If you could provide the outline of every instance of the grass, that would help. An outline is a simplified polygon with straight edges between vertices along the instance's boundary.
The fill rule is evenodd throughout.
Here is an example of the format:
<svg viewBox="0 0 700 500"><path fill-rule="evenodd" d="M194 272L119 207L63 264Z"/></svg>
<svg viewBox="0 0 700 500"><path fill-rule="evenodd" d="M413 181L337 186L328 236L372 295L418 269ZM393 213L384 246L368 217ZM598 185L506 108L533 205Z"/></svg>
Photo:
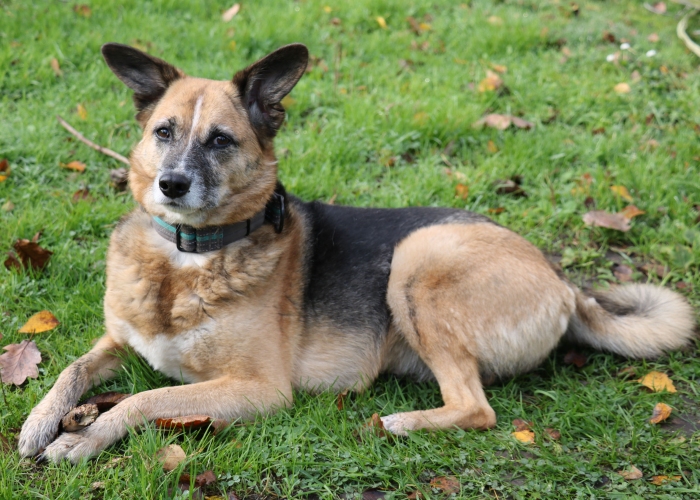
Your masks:
<svg viewBox="0 0 700 500"><path fill-rule="evenodd" d="M62 322L56 330L34 336L43 357L38 378L18 387L4 386L0 432L12 442L29 411L49 389L60 372L103 333L104 257L110 233L119 217L135 207L130 195L116 193L109 185L109 170L121 165L73 141L53 119L59 113L94 141L125 154L139 137L128 90L110 73L99 56L99 45L108 41L136 44L198 76L222 79L282 44L301 40L319 60L293 91L288 120L277 141L281 178L289 190L302 197L363 206L439 205L487 213L552 254L561 255L573 280L584 284L616 282L611 262L664 264L669 274L649 280L681 288L696 308L700 303L700 235L694 203L700 203L699 162L697 149L700 102L698 60L674 37L679 7L669 3L669 16L653 15L637 1L580 1L578 17L564 1L361 0L350 2L260 0L246 3L231 23L221 22L220 13L230 5L211 1L89 2L90 17L75 12L73 3L3 1L0 31L0 157L8 158L13 172L0 186L0 206L10 200L16 207L0 217L0 251L10 250L13 241L43 230L41 244L55 253L43 274L0 271L0 328L3 346L27 338L16 330L35 312L49 308ZM656 402L666 402L688 421L698 423L700 365L695 348L648 363L587 351L589 361L581 370L563 363L564 350L555 351L539 370L487 388L489 399L500 418L495 431L418 433L396 440L370 435L358 439L358 431L371 415L440 405L438 386L384 377L364 394L351 394L340 411L333 394L297 394L295 407L218 434L167 435L150 428L132 435L94 460L78 465L38 465L13 453L0 453L0 498L173 498L180 470L165 475L153 457L160 446L177 441L189 454L183 470L196 473L212 468L220 480L207 494L235 491L239 497L335 497L379 488L398 499L418 489L429 499L445 496L429 485L431 478L453 474L461 484L460 498L697 498L700 488L700 444L696 426L651 426L647 421ZM645 214L636 218L627 234L583 225L588 195L600 210L618 211L628 204L609 189L622 184ZM132 355L118 377L99 390L139 391L172 384ZM618 373L626 366L670 373L679 392L652 394ZM470 125L487 112L519 114L537 125L532 131L475 129ZM477 92L491 62L506 66L507 93ZM537 443L524 446L510 436L515 417L533 421ZM526 199L496 194L493 181L522 175ZM602 38L604 30L632 44L616 64L605 60L620 49ZM642 470L645 478L628 483L615 472L632 465ZM58 166L74 159L86 162L87 170L79 175ZM656 487L648 481L654 475L681 475L681 480ZM95 201L71 202L72 192L88 186ZM542 439L544 427L557 428L563 435L558 443ZM430 24L430 29L416 36L405 17ZM631 83L631 93L618 95L612 88L621 81ZM454 197L457 182L469 186L468 199ZM55 75L49 61L58 60L63 76ZM588 193L576 189L589 174ZM75 112L79 103L88 111L84 120ZM650 33L659 34L659 44L646 40ZM388 28L382 29L375 17L384 17ZM648 279L635 270L636 281Z"/></svg>

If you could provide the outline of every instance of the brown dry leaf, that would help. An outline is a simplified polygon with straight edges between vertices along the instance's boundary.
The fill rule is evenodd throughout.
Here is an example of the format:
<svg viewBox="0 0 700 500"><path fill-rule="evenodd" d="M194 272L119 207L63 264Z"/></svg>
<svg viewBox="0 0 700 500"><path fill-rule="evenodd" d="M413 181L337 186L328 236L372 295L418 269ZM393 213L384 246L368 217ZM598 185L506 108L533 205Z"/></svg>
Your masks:
<svg viewBox="0 0 700 500"><path fill-rule="evenodd" d="M375 413L371 416L370 420L365 423L363 427L364 430L369 430L379 437L382 437L390 435L386 430L381 419L377 413Z"/></svg>
<svg viewBox="0 0 700 500"><path fill-rule="evenodd" d="M78 104L76 109L77 113L81 120L86 120L88 116L87 110L83 104Z"/></svg>
<svg viewBox="0 0 700 500"><path fill-rule="evenodd" d="M53 252L40 247L36 242L25 239L19 239L12 245L21 260L23 268L27 270L30 266L36 270L42 270L47 264ZM6 261L5 266L9 269Z"/></svg>
<svg viewBox="0 0 700 500"><path fill-rule="evenodd" d="M8 256L4 262L4 267L9 270L13 268L18 271L22 271L23 267L21 263L17 258L14 252L8 252Z"/></svg>
<svg viewBox="0 0 700 500"><path fill-rule="evenodd" d="M6 180L10 173L10 168L8 160L4 157L0 162L0 182L4 182Z"/></svg>
<svg viewBox="0 0 700 500"><path fill-rule="evenodd" d="M481 81L478 86L478 91L481 93L499 90L503 85L503 81L497 73L488 69L486 78Z"/></svg>
<svg viewBox="0 0 700 500"><path fill-rule="evenodd" d="M586 225L597 227L601 227L618 230L624 232L629 231L631 227L629 223L629 219L618 213L610 213L600 210L594 210L583 215L583 220Z"/></svg>
<svg viewBox="0 0 700 500"><path fill-rule="evenodd" d="M54 329L60 324L56 317L48 310L43 310L31 316L27 322L19 329L19 333L24 333L33 334L40 333Z"/></svg>
<svg viewBox="0 0 700 500"><path fill-rule="evenodd" d="M516 431L511 433L511 435L521 442L527 444L534 443L535 439L535 433L529 430L523 430L521 431Z"/></svg>
<svg viewBox="0 0 700 500"><path fill-rule="evenodd" d="M657 33L651 33L647 38L648 41L652 43L657 43L660 39Z"/></svg>
<svg viewBox="0 0 700 500"><path fill-rule="evenodd" d="M506 210L505 209L504 207L497 207L495 208L490 208L486 211L489 213L497 215L502 213Z"/></svg>
<svg viewBox="0 0 700 500"><path fill-rule="evenodd" d="M650 482L655 485L659 486L665 483L669 482L673 482L681 480L682 476L678 475L670 476L662 475L658 475L660 476L654 476L652 477Z"/></svg>
<svg viewBox="0 0 700 500"><path fill-rule="evenodd" d="M235 3L235 4L224 12L223 12L222 16L222 20L225 22L229 22L230 21L239 13L240 9L240 5L239 3Z"/></svg>
<svg viewBox="0 0 700 500"><path fill-rule="evenodd" d="M96 404L83 404L69 411L62 419L62 423L64 431L69 432L73 432L78 431L92 424L97 418L100 412Z"/></svg>
<svg viewBox="0 0 700 500"><path fill-rule="evenodd" d="M503 180L497 180L494 184L496 188L496 194L505 194L512 195L518 197L528 197L527 193L523 190L521 186L522 182L522 177L517 175L509 179Z"/></svg>
<svg viewBox="0 0 700 500"><path fill-rule="evenodd" d="M587 356L575 350L571 350L566 353L564 359L564 363L568 365L573 365L579 368L581 368L586 364L587 360Z"/></svg>
<svg viewBox="0 0 700 500"><path fill-rule="evenodd" d="M511 119L509 115L493 114L488 114L476 122L474 122L473 127L477 128L478 127L485 126L490 128L494 128L498 130L504 130L508 128L511 124Z"/></svg>
<svg viewBox="0 0 700 500"><path fill-rule="evenodd" d="M572 189L571 192L573 195L580 194L584 194L588 195L590 192L590 186L594 180L590 173L584 173L580 179L576 179L577 186Z"/></svg>
<svg viewBox="0 0 700 500"><path fill-rule="evenodd" d="M660 392L665 390L672 393L678 392L677 391L671 379L666 374L656 371L652 371L636 381L655 392Z"/></svg>
<svg viewBox="0 0 700 500"><path fill-rule="evenodd" d="M507 66L503 65L495 64L496 63L491 63L491 65L492 69L498 73L504 74L507 70Z"/></svg>
<svg viewBox="0 0 700 500"><path fill-rule="evenodd" d="M90 195L90 191L88 187L78 190L72 195L72 202L76 203L82 201L93 202L94 198Z"/></svg>
<svg viewBox="0 0 700 500"><path fill-rule="evenodd" d="M10 384L21 385L28 377L33 378L38 378L38 369L36 365L42 360L41 355L34 341L25 340L18 344L11 344L3 347L7 352L0 356L0 376L3 383Z"/></svg>
<svg viewBox="0 0 700 500"><path fill-rule="evenodd" d="M610 187L610 188L612 192L621 197L627 201L631 202L634 200L633 199L626 187L621 185L614 185Z"/></svg>
<svg viewBox="0 0 700 500"><path fill-rule="evenodd" d="M494 141L493 140L489 140L487 143L487 151L488 151L493 154L497 153L499 150Z"/></svg>
<svg viewBox="0 0 700 500"><path fill-rule="evenodd" d="M639 469L633 465L632 465L627 469L619 471L618 470L618 474L628 481L635 480L639 479L643 477L643 473Z"/></svg>
<svg viewBox="0 0 700 500"><path fill-rule="evenodd" d="M666 2L657 2L651 6L651 10L657 14L665 14L667 11L667 7L665 3Z"/></svg>
<svg viewBox="0 0 700 500"><path fill-rule="evenodd" d="M422 31L420 24L414 17L410 16L409 15L406 19L410 26L411 32L412 30L414 34L418 36L422 34L423 29Z"/></svg>
<svg viewBox="0 0 700 500"><path fill-rule="evenodd" d="M510 117L512 124L518 128L528 130L534 127L534 124L528 121L523 119L516 116L510 116Z"/></svg>
<svg viewBox="0 0 700 500"><path fill-rule="evenodd" d="M633 279L633 270L628 266L624 264L616 264L613 268L613 273L615 277L617 277L620 282L631 282Z"/></svg>
<svg viewBox="0 0 700 500"><path fill-rule="evenodd" d="M646 212L640 209L634 205L629 205L623 209L620 214L628 220L630 220L639 215L645 214Z"/></svg>
<svg viewBox="0 0 700 500"><path fill-rule="evenodd" d="M156 457L158 461L162 463L163 469L166 471L171 471L175 469L186 459L186 455L183 449L178 444L172 444L160 449L157 453Z"/></svg>
<svg viewBox="0 0 700 500"><path fill-rule="evenodd" d="M465 200L468 198L469 190L469 186L461 183L458 183L455 187L455 197L460 199Z"/></svg>
<svg viewBox="0 0 700 500"><path fill-rule="evenodd" d="M407 495L407 500L417 500L422 499L425 497L424 496L420 491L416 490Z"/></svg>
<svg viewBox="0 0 700 500"><path fill-rule="evenodd" d="M336 404L338 411L342 411L344 409L344 405L345 399L346 398L348 394L348 390L347 389L337 394Z"/></svg>
<svg viewBox="0 0 700 500"><path fill-rule="evenodd" d="M533 422L522 420L524 419L516 419L512 421L512 423L515 427L515 431L518 432L525 430L532 430Z"/></svg>
<svg viewBox="0 0 700 500"><path fill-rule="evenodd" d="M60 167L76 171L81 173L85 171L86 167L85 163L78 161L72 161L66 164L62 163L60 163Z"/></svg>
<svg viewBox="0 0 700 500"><path fill-rule="evenodd" d="M216 477L212 470L208 470L196 476L194 480L194 488L201 488L213 483L216 482ZM191 479L191 475L187 473L184 473L179 477L178 481L180 484L189 486ZM206 500L216 497L205 497ZM195 494L192 498L198 498Z"/></svg>
<svg viewBox="0 0 700 500"><path fill-rule="evenodd" d="M205 415L190 415L186 416L171 418L159 418L155 420L156 427L160 429L195 429L204 427L211 423L214 419L212 417Z"/></svg>
<svg viewBox="0 0 700 500"><path fill-rule="evenodd" d="M624 82L622 82L614 86L614 91L619 94L625 94L631 92L631 88L629 84Z"/></svg>
<svg viewBox="0 0 700 500"><path fill-rule="evenodd" d="M73 11L78 15L86 18L90 18L92 14L92 12L89 6L84 4L77 4L73 6Z"/></svg>
<svg viewBox="0 0 700 500"><path fill-rule="evenodd" d="M52 58L50 62L50 65L52 69L57 77L61 77L62 75L62 71L60 67L60 65L57 59L56 58Z"/></svg>
<svg viewBox="0 0 700 500"><path fill-rule="evenodd" d="M556 441L560 440L561 436L561 432L557 430L552 428L545 428L544 430L545 432L546 437L547 436L552 440Z"/></svg>
<svg viewBox="0 0 700 500"><path fill-rule="evenodd" d="M670 416L672 412L672 408L664 403L657 403L654 408L651 419L648 421L652 424L658 424L666 420Z"/></svg>
<svg viewBox="0 0 700 500"><path fill-rule="evenodd" d="M456 477L452 476L442 476L433 478L430 482L430 487L442 490L445 494L449 495L460 491L460 485L459 481Z"/></svg>
<svg viewBox="0 0 700 500"><path fill-rule="evenodd" d="M95 404L100 412L104 412L109 410L125 399L131 396L131 394L127 394L115 392L104 393L95 395L87 399L84 404Z"/></svg>
<svg viewBox="0 0 700 500"><path fill-rule="evenodd" d="M667 267L661 264L648 263L641 266L641 270L649 276L653 274L659 278L663 278L668 272Z"/></svg>

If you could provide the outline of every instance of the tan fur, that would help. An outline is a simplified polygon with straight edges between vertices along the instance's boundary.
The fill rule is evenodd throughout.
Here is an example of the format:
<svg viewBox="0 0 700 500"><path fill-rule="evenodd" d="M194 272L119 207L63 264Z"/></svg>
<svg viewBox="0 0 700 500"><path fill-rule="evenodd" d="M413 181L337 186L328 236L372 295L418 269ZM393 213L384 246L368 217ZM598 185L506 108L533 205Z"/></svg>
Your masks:
<svg viewBox="0 0 700 500"><path fill-rule="evenodd" d="M277 235L270 224L223 249L198 255L183 253L153 230L151 215L198 227L243 221L262 209L275 188L277 170L270 132L284 118L277 102L254 120L273 120L271 128L255 128L237 88L256 86L255 71L267 68L269 61L241 71L232 82L217 82L189 77L159 60L168 87L159 101L151 104L147 91L136 95L145 136L132 152L130 182L134 196L141 207L123 219L112 235L107 256L107 287L104 305L106 333L94 348L65 370L49 393L30 414L21 431L19 452L27 457L46 447L44 455L57 462L65 457L74 462L98 452L125 435L128 428L155 419L199 413L234 421L291 404L293 388L323 390L363 389L382 371L438 381L445 405L441 408L384 416L385 428L399 434L422 428L491 428L497 417L487 401L480 380L508 376L532 369L550 353L570 326L574 338L626 355L653 356L682 345L692 334L692 310L679 296L667 290L640 286L617 289L596 302L559 277L539 250L518 235L492 224L448 222L414 231L395 248L386 298L394 321L374 345L366 345L366 336L339 331L329 322L308 319L303 308L305 258L310 246L307 221L290 206L284 231ZM201 140L213 124L231 131L238 141L238 152L220 171L216 207L186 213L174 211L153 200L154 181L164 160L163 150L153 138L153 130L167 119L176 119L181 140ZM116 354L126 346L134 347L155 369L192 384L149 391L129 397L84 430L55 437L61 417L76 404L83 393L122 365ZM604 308L606 301L622 308L645 308L646 318L616 316ZM141 89L129 73L119 72L119 58L113 58L113 70L129 85ZM268 91L281 100L281 90Z"/></svg>

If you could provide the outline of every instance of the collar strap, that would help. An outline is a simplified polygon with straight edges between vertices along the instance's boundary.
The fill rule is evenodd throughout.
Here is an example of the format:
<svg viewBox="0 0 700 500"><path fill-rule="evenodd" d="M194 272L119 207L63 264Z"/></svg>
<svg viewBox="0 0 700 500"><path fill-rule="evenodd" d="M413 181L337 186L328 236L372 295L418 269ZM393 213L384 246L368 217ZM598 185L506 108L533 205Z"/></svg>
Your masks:
<svg viewBox="0 0 700 500"><path fill-rule="evenodd" d="M152 225L159 235L169 241L175 243L178 250L182 252L201 253L218 250L227 245L243 239L262 226L266 220L273 224L277 233L281 232L284 226L285 210L285 198L283 194L275 192L265 208L249 219L225 226L209 226L202 228L196 228L186 225L171 225L156 216L152 216Z"/></svg>

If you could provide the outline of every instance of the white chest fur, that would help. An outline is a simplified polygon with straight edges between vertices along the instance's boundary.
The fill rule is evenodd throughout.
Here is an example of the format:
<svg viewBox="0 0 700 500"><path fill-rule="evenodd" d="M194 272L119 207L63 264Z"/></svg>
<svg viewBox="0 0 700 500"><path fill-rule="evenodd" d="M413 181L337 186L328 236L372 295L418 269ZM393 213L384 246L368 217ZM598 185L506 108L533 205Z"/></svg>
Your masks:
<svg viewBox="0 0 700 500"><path fill-rule="evenodd" d="M119 320L116 335L119 341L130 346L146 359L153 368L174 379L189 382L198 382L199 378L195 366L190 362L198 358L196 350L198 346L207 345L214 334L214 322L207 322L187 331L174 335L158 334L149 338L142 335L126 321Z"/></svg>

